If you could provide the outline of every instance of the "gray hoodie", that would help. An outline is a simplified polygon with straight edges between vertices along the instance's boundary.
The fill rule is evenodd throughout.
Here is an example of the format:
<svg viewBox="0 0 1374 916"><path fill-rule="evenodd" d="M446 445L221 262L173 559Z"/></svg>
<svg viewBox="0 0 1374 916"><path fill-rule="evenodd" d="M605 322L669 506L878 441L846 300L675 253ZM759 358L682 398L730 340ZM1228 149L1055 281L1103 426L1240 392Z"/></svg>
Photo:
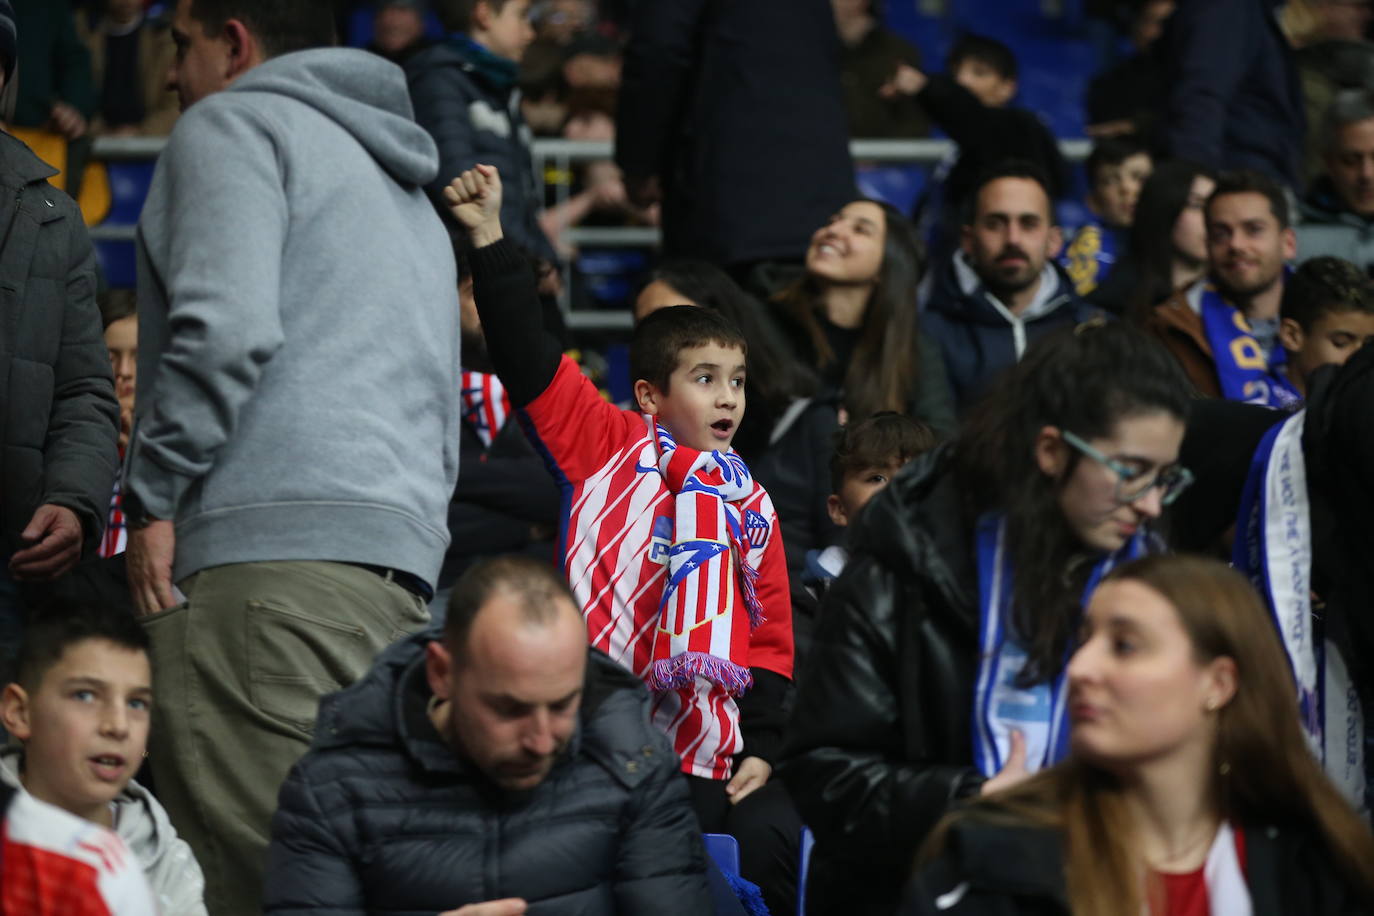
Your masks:
<svg viewBox="0 0 1374 916"><path fill-rule="evenodd" d="M162 805L144 788L132 779L125 789L114 801L114 828L137 858L158 904L159 916L203 916L207 912L203 901L204 881L201 869L187 843L178 837ZM0 783L15 788L21 788L19 775L24 751L16 747L0 748Z"/></svg>
<svg viewBox="0 0 1374 916"><path fill-rule="evenodd" d="M437 173L437 152L428 134L414 123L401 69L367 52L331 48L284 54L251 69L227 89L200 100L181 117L160 159L138 228L140 338L135 431L126 465L127 488L141 498L151 517L176 520L175 580L212 565L275 560L333 560L400 568L434 583L447 544L446 505L456 482L460 407L457 275L448 237L422 188Z"/></svg>

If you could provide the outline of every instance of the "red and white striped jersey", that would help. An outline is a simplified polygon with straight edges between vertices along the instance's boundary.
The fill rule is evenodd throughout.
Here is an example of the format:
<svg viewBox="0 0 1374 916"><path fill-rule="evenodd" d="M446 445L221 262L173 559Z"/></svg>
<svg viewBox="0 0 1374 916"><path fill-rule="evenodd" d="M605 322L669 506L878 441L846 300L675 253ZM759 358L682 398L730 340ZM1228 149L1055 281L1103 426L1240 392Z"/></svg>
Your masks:
<svg viewBox="0 0 1374 916"><path fill-rule="evenodd" d="M122 508L122 498L119 478L117 476L112 494L107 526L98 549L98 555L103 558L110 558L126 551L127 544L127 529Z"/></svg>
<svg viewBox="0 0 1374 916"><path fill-rule="evenodd" d="M608 404L569 358L564 357L550 386L524 409L536 447L544 451L565 493L564 525L560 542L565 571L587 623L590 643L643 678L648 674L674 528L674 499L658 470L652 418ZM750 496L735 503L745 521L750 563L759 573L757 592L766 620L750 634L746 658L731 658L741 666L766 669L791 678L793 661L791 609L783 545L774 507L766 491L756 483ZM654 693L653 718L675 744L685 773L711 779L729 779L732 756L743 748L737 704L725 689L701 677L694 688Z"/></svg>
<svg viewBox="0 0 1374 916"><path fill-rule="evenodd" d="M0 916L156 916L157 910L139 862L117 834L41 801L22 791L16 791L5 814L0 853Z"/></svg>

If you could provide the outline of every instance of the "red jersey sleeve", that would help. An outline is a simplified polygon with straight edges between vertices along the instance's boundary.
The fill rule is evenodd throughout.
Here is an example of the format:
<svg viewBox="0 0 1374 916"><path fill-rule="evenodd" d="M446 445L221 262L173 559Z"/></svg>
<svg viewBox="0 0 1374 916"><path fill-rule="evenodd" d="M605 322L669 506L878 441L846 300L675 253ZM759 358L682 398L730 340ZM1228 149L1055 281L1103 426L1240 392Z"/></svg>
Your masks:
<svg viewBox="0 0 1374 916"><path fill-rule="evenodd" d="M607 402L571 359L564 355L549 386L523 409L539 442L567 480L575 483L586 479L602 468L609 458L625 447L629 436L642 433L643 419L638 413L620 409Z"/></svg>
<svg viewBox="0 0 1374 916"><path fill-rule="evenodd" d="M751 633L748 666L767 669L790 679L793 673L794 647L789 579L780 525L769 501L768 516L772 529L757 567L759 575L756 585L757 594L766 620Z"/></svg>

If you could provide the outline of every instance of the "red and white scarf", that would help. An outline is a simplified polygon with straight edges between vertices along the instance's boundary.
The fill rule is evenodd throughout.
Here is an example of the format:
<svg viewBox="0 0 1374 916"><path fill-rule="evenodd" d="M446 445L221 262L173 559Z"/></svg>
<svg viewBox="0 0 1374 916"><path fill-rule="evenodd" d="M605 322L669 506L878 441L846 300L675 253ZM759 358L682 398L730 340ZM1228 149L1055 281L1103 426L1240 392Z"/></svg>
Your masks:
<svg viewBox="0 0 1374 916"><path fill-rule="evenodd" d="M662 426L657 426L658 468L674 498L674 533L668 556L668 576L660 606L648 683L652 689L667 690L691 686L700 675L738 695L752 687L752 677L746 664L751 630L764 621L756 590L757 571L747 561L749 546L738 506L731 504L752 494L755 486L744 460L732 452L703 452L679 445Z"/></svg>
<svg viewBox="0 0 1374 916"><path fill-rule="evenodd" d="M461 374L461 389L462 419L472 427L482 441L485 448L489 448L510 415L512 410L510 399L503 385L495 374L464 370Z"/></svg>

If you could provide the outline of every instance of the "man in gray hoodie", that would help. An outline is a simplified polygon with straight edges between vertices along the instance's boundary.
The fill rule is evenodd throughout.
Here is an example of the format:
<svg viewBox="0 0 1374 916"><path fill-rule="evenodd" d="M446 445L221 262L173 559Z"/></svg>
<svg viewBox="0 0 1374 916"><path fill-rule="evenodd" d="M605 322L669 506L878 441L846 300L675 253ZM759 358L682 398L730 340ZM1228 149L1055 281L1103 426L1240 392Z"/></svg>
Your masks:
<svg viewBox="0 0 1374 916"><path fill-rule="evenodd" d="M179 52L172 79L185 109L159 161L139 226L139 392L126 470L129 581L152 642L157 684L154 772L159 795L205 870L210 914L244 914L258 910L263 859L279 785L310 739L319 698L358 679L381 647L428 622L425 605L447 545L446 504L455 484L460 420L459 337L456 271L447 235L422 189L439 167L434 142L413 120L402 71L366 52L333 48L329 0L179 0L172 28Z"/></svg>

